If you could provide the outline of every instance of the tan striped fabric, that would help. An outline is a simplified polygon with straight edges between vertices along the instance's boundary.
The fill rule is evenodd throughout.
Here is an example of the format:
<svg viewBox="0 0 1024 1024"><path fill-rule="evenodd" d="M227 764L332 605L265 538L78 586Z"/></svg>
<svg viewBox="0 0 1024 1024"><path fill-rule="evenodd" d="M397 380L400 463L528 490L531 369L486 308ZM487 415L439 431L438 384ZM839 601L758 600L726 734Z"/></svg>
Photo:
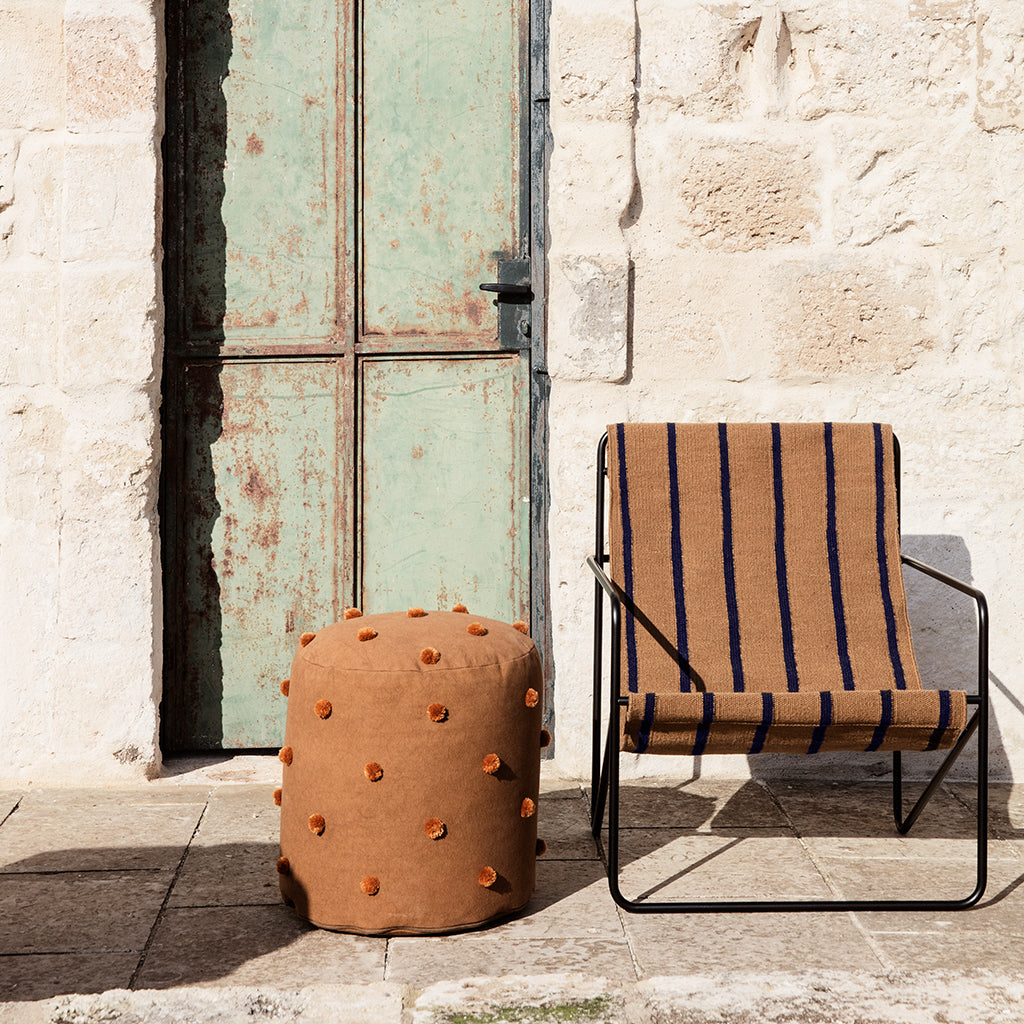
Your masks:
<svg viewBox="0 0 1024 1024"><path fill-rule="evenodd" d="M622 651L623 693L629 695L622 749L666 753L921 749L952 746L967 720L963 691L923 691L913 653L901 572L891 427L875 424L619 424L609 427L609 546L612 576L627 594Z"/></svg>

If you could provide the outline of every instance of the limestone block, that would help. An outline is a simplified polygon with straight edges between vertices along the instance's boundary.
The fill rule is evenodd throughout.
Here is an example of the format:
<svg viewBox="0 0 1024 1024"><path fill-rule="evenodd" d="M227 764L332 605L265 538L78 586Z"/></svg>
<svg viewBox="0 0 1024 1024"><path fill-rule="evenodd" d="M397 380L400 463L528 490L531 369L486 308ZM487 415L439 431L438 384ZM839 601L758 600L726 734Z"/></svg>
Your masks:
<svg viewBox="0 0 1024 1024"><path fill-rule="evenodd" d="M818 189L820 170L814 151L806 143L768 140L754 135L741 140L698 136L671 118L664 122L653 117L639 125L637 143L637 172L643 187L643 220L668 227L678 244L734 252L741 252L809 242L820 220Z"/></svg>
<svg viewBox="0 0 1024 1024"><path fill-rule="evenodd" d="M63 54L62 25L63 5L56 3L39 3L34 0L0 0L0 69L0 125L6 128L53 129L61 127L63 119Z"/></svg>
<svg viewBox="0 0 1024 1024"><path fill-rule="evenodd" d="M976 120L986 130L1008 127L1024 128L1024 7L1018 3L995 0L979 0L977 22L977 46L978 50Z"/></svg>
<svg viewBox="0 0 1024 1024"><path fill-rule="evenodd" d="M94 259L99 252L106 258L128 257L156 260L159 249L159 215L160 163L155 143L149 135L126 135L120 139L109 137L84 137L68 142L65 148L62 223L63 256L65 260Z"/></svg>
<svg viewBox="0 0 1024 1024"><path fill-rule="evenodd" d="M557 344L551 346L549 353L549 373L554 376L578 380L620 381L627 375L627 334L631 268L623 252L585 255L571 253L553 254L550 260L550 302L557 311Z"/></svg>
<svg viewBox="0 0 1024 1024"><path fill-rule="evenodd" d="M880 266L872 264L782 266L775 271L771 294L774 341L774 376L804 375L811 380L830 380L881 371L896 375L915 367L930 351L939 348L935 286L927 267L911 264Z"/></svg>
<svg viewBox="0 0 1024 1024"><path fill-rule="evenodd" d="M8 263L0 274L0 379L8 384L33 385L56 383L57 342L60 335L60 276L52 270Z"/></svg>
<svg viewBox="0 0 1024 1024"><path fill-rule="evenodd" d="M636 56L635 49L635 17L631 2L606 3L596 8L593 4L568 1L556 5L551 14L551 71L552 103L569 109L573 117L579 119L599 118L629 121L634 113Z"/></svg>
<svg viewBox="0 0 1024 1024"><path fill-rule="evenodd" d="M61 184L64 172L64 147L62 139L54 133L30 133L22 139L17 151L13 177L14 187L13 200L6 213L8 220L5 228L7 256L30 255L53 261L60 260Z"/></svg>
<svg viewBox="0 0 1024 1024"><path fill-rule="evenodd" d="M130 10L97 11L97 4L74 0L67 7L65 19L66 86L66 123L69 131L123 130L152 131L157 122L159 75L155 30L156 23L152 16L144 20L131 16Z"/></svg>
<svg viewBox="0 0 1024 1024"><path fill-rule="evenodd" d="M61 381L72 391L115 382L125 382L140 385L155 381L159 373L160 348L157 268L150 264L96 267L91 264L72 264L65 268L63 279L63 314L59 362Z"/></svg>
<svg viewBox="0 0 1024 1024"><path fill-rule="evenodd" d="M664 104L685 116L713 121L732 121L743 115L747 100L740 81L740 69L751 51L751 36L758 20L760 5L742 4L717 5L676 0L637 0L637 18L640 30L640 102Z"/></svg>
<svg viewBox="0 0 1024 1024"><path fill-rule="evenodd" d="M106 508L97 508L89 520L65 516L60 527L60 551L58 627L63 638L110 641L149 636L153 631L154 524L115 512L108 501Z"/></svg>
<svg viewBox="0 0 1024 1024"><path fill-rule="evenodd" d="M640 385L657 390L659 381L678 400L678 383L695 379L741 382L764 370L769 344L765 329L764 294L768 286L763 262L755 257L714 255L695 260L687 253L677 252L654 252L636 256L632 360L633 379Z"/></svg>
<svg viewBox="0 0 1024 1024"><path fill-rule="evenodd" d="M52 389L44 387L23 388L5 387L0 390L0 435L2 439L2 512L2 518L38 524L47 529L55 528L60 508L60 476L65 447L67 423L59 403L61 398Z"/></svg>
<svg viewBox="0 0 1024 1024"><path fill-rule="evenodd" d="M15 169L21 141L24 133L0 131L0 260L5 259L9 251L9 240L13 230L14 213L11 208L15 198L14 185Z"/></svg>
<svg viewBox="0 0 1024 1024"><path fill-rule="evenodd" d="M888 126L868 129L843 125L835 130L836 164L843 178L835 185L834 232L837 242L864 245L907 231L909 238L921 245L953 244L972 250L996 247L1006 240L1019 238L1024 221L1024 207L1016 185L1024 176L1024 146L1014 137L989 137L970 123L947 126L940 146L932 129L910 130Z"/></svg>
<svg viewBox="0 0 1024 1024"><path fill-rule="evenodd" d="M784 106L796 118L813 119L832 113L859 113L894 119L950 113L968 106L970 96L967 84L973 65L973 3L969 0L910 0L824 0L783 4L782 30L788 35L790 52L782 85Z"/></svg>
<svg viewBox="0 0 1024 1024"><path fill-rule="evenodd" d="M550 163L549 227L560 246L577 251L600 250L621 244L621 222L627 215L634 189L633 140L632 130L628 125L598 120L583 123L561 120L553 125L555 143Z"/></svg>

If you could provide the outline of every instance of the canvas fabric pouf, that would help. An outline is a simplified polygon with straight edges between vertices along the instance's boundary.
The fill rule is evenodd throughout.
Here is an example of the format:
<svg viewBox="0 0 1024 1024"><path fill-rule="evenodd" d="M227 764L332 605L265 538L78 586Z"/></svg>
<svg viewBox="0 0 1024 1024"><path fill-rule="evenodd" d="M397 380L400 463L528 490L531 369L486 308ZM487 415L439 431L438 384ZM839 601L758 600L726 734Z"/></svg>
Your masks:
<svg viewBox="0 0 1024 1024"><path fill-rule="evenodd" d="M281 856L277 865L282 894L298 913L319 927L365 934L428 934L470 929L523 908L535 885L540 750L547 737L542 732L542 677L538 653L524 626L470 616L460 611L409 611L363 616L351 609L346 620L304 637L282 691L289 697L281 788L274 796L281 806Z"/></svg>

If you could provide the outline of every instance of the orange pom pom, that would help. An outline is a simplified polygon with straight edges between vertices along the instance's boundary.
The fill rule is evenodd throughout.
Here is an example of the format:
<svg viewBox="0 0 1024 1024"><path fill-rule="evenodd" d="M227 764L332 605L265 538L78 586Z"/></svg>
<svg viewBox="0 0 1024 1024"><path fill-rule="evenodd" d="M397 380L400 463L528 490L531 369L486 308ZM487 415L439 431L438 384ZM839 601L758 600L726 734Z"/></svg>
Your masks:
<svg viewBox="0 0 1024 1024"><path fill-rule="evenodd" d="M527 797L523 799L521 807L521 818L527 818L532 817L535 812L536 804L531 798Z"/></svg>
<svg viewBox="0 0 1024 1024"><path fill-rule="evenodd" d="M317 835L322 835L325 829L326 822L324 816L318 813L313 813L308 819L308 826L311 832Z"/></svg>
<svg viewBox="0 0 1024 1024"><path fill-rule="evenodd" d="M322 699L316 702L314 710L318 717L325 719L329 718L332 712L332 705L330 701L325 699Z"/></svg>
<svg viewBox="0 0 1024 1024"><path fill-rule="evenodd" d="M407 616L411 618L424 617L426 614L425 610L419 607L412 607L408 609Z"/></svg>
<svg viewBox="0 0 1024 1024"><path fill-rule="evenodd" d="M547 851L547 846L546 842L542 838L538 838L536 842L536 856L543 856Z"/></svg>
<svg viewBox="0 0 1024 1024"><path fill-rule="evenodd" d="M282 680L280 687L281 692L285 697L289 697L290 685L290 679L286 679Z"/></svg>
<svg viewBox="0 0 1024 1024"><path fill-rule="evenodd" d="M316 636L316 632L304 632L300 637L300 645L303 647L307 646Z"/></svg>
<svg viewBox="0 0 1024 1024"><path fill-rule="evenodd" d="M364 768L364 773L367 779L372 782L380 781L384 774L382 766L376 762L368 762Z"/></svg>
<svg viewBox="0 0 1024 1024"><path fill-rule="evenodd" d="M426 665L430 665L437 664L440 660L441 656L439 651L431 647L429 647L422 650L420 654L420 661Z"/></svg>
<svg viewBox="0 0 1024 1024"><path fill-rule="evenodd" d="M283 746L278 755L281 762L287 766L292 764L293 756L293 749L289 746Z"/></svg>
<svg viewBox="0 0 1024 1024"><path fill-rule="evenodd" d="M447 831L445 823L437 818L431 818L426 821L424 828L426 836L432 840L437 840L442 838L446 835Z"/></svg>
<svg viewBox="0 0 1024 1024"><path fill-rule="evenodd" d="M546 728L541 730L540 739L540 747L545 748L551 744L551 734Z"/></svg>
<svg viewBox="0 0 1024 1024"><path fill-rule="evenodd" d="M525 704L528 708L536 707L539 701L539 696L538 691L530 687L526 692L524 700Z"/></svg>
<svg viewBox="0 0 1024 1024"><path fill-rule="evenodd" d="M363 616L361 610L355 607L350 607L344 613L344 620L349 620Z"/></svg>
<svg viewBox="0 0 1024 1024"><path fill-rule="evenodd" d="M488 631L480 622L473 622L467 628L467 632L475 636L486 636Z"/></svg>
<svg viewBox="0 0 1024 1024"><path fill-rule="evenodd" d="M379 892L380 886L379 879L373 876L367 876L362 879L360 886L362 892L369 896L374 896Z"/></svg>
<svg viewBox="0 0 1024 1024"><path fill-rule="evenodd" d="M529 628L527 624L522 620L518 620L512 624L513 628L517 630L526 635L529 635Z"/></svg>
<svg viewBox="0 0 1024 1024"><path fill-rule="evenodd" d="M458 603L453 606L452 611L455 613L468 613L468 608L464 604Z"/></svg>
<svg viewBox="0 0 1024 1024"><path fill-rule="evenodd" d="M273 801L276 806L281 806L282 802L283 792L282 788L279 787L274 790L273 795Z"/></svg>
<svg viewBox="0 0 1024 1024"><path fill-rule="evenodd" d="M489 888L493 886L497 880L497 874L491 866L486 866L480 870L478 877L478 882L481 886Z"/></svg>
<svg viewBox="0 0 1024 1024"><path fill-rule="evenodd" d="M277 859L276 868L279 874L284 875L290 874L290 863L288 857L282 856Z"/></svg>
<svg viewBox="0 0 1024 1024"><path fill-rule="evenodd" d="M428 715L431 721L436 722L442 722L446 720L448 716L448 710L443 704L437 703L433 703L428 706Z"/></svg>
<svg viewBox="0 0 1024 1024"><path fill-rule="evenodd" d="M368 641L374 639L378 634L374 628L370 627L362 627L357 634L359 641Z"/></svg>
<svg viewBox="0 0 1024 1024"><path fill-rule="evenodd" d="M482 764L482 768L485 773L492 775L497 773L501 766L501 761L498 755L490 753L483 758Z"/></svg>

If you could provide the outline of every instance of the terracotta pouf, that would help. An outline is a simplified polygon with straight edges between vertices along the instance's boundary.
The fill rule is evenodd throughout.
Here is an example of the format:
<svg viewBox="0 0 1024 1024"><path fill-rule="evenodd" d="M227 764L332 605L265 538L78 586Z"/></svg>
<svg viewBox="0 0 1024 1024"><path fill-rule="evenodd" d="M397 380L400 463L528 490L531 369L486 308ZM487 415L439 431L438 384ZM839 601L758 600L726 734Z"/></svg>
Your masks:
<svg viewBox="0 0 1024 1024"><path fill-rule="evenodd" d="M533 893L538 845L536 821L541 743L541 667L536 649L521 623L512 625L463 613L413 610L365 617L350 609L345 620L304 638L282 690L288 698L282 789L275 795L281 806L281 857L277 864L282 894L298 913L319 927L365 934L423 934L472 928L522 908Z"/></svg>

